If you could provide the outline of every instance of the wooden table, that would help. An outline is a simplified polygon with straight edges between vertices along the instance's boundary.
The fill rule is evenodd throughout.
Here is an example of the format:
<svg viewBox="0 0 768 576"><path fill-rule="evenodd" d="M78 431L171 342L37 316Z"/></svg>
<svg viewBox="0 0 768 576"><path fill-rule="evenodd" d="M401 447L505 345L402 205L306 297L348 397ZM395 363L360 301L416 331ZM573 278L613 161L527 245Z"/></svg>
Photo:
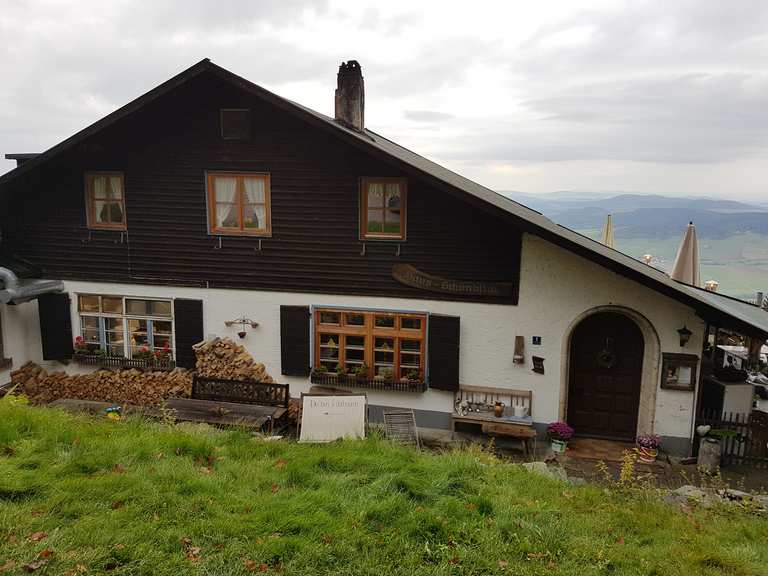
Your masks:
<svg viewBox="0 0 768 576"><path fill-rule="evenodd" d="M286 409L281 407L266 406L184 398L170 398L166 403L167 407L176 411L175 419L183 421L199 422L217 425L245 426L249 428L260 429L266 426L267 430L271 432L275 421L279 419L286 413Z"/></svg>
<svg viewBox="0 0 768 576"><path fill-rule="evenodd" d="M465 415L455 414L452 415L453 423L461 422L480 425L483 434L487 434L493 436L506 436L518 439L522 443L523 450L526 454L530 454L530 447L529 442L537 437L537 433L533 426L533 422L530 417L522 418L518 418L510 416L504 417L495 417L491 412L470 412Z"/></svg>

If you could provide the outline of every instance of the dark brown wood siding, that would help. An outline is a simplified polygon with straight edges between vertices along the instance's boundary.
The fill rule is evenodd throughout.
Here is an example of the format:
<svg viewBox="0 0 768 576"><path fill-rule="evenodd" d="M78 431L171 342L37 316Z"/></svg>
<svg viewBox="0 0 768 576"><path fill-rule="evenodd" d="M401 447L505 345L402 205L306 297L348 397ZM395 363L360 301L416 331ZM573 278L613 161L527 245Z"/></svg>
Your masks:
<svg viewBox="0 0 768 576"><path fill-rule="evenodd" d="M397 283L390 274L393 263L409 263L428 273L452 279L519 283L521 232L512 225L344 143L331 136L213 76L203 74L14 182L2 214L3 251L29 260L41 267L46 276L67 279L323 293L381 295L437 299L517 303L517 295L495 299L427 292ZM208 235L204 176L208 170L258 171L271 173L273 237L265 239ZM366 176L408 177L408 239L403 243L367 241L364 248L358 237L359 179ZM125 173L127 232L89 231L86 226L83 174L90 170L113 170ZM251 141L223 140L220 136L219 113L220 108L251 108L253 125Z"/></svg>

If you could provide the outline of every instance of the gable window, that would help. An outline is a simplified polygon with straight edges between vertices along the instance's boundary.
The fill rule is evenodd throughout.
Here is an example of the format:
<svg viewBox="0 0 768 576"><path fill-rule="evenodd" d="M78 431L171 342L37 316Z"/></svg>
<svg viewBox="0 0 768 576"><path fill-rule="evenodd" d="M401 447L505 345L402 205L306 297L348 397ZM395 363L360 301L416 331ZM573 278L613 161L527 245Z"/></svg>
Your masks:
<svg viewBox="0 0 768 576"><path fill-rule="evenodd" d="M218 234L250 235L267 236L271 234L270 193L270 179L268 174L217 172L208 172L208 192L210 227L211 233Z"/></svg>
<svg viewBox="0 0 768 576"><path fill-rule="evenodd" d="M324 372L337 372L343 367L343 373L350 373L369 378L382 378L386 380L423 380L425 368L425 349L426 315L420 314L323 309L317 309L314 314L315 348L314 367Z"/></svg>
<svg viewBox="0 0 768 576"><path fill-rule="evenodd" d="M407 180L400 178L363 178L361 184L361 213L360 217L361 227L361 238L368 239L384 239L405 240L406 233Z"/></svg>
<svg viewBox="0 0 768 576"><path fill-rule="evenodd" d="M249 140L251 136L251 111L248 109L220 109L221 137L227 140Z"/></svg>
<svg viewBox="0 0 768 576"><path fill-rule="evenodd" d="M86 174L86 206L88 227L95 229L107 229L126 230L124 187L124 178L122 173L114 172L94 172Z"/></svg>
<svg viewBox="0 0 768 576"><path fill-rule="evenodd" d="M144 358L156 353L172 360L174 353L173 307L171 300L142 299L103 295L81 294L78 298L78 307L83 345L93 354L100 354L112 357Z"/></svg>

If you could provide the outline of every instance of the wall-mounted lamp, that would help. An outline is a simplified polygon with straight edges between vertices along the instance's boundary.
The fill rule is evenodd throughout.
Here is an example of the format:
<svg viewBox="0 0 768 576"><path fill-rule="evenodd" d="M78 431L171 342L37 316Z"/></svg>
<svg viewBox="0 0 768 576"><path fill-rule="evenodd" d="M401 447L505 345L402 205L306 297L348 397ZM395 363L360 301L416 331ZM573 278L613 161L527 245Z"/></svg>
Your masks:
<svg viewBox="0 0 768 576"><path fill-rule="evenodd" d="M241 317L234 320L225 321L225 326L230 327L233 325L239 325L241 329L237 333L240 339L244 339L247 333L246 331L247 327L254 328L258 327L258 322L253 321L245 317Z"/></svg>
<svg viewBox="0 0 768 576"><path fill-rule="evenodd" d="M679 335L680 341L680 346L684 348L690 339L692 332L684 324L683 328L678 329L677 331Z"/></svg>

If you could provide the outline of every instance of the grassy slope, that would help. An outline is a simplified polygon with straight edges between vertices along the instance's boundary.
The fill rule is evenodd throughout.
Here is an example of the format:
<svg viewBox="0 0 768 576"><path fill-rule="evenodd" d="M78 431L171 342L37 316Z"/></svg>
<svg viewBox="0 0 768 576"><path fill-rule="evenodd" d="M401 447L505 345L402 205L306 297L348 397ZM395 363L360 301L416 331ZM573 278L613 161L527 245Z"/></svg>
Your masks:
<svg viewBox="0 0 768 576"><path fill-rule="evenodd" d="M16 562L15 573L45 547L53 551L49 564L36 573L63 574L80 564L92 574L108 570L110 574L246 574L248 568L288 574L623 574L766 574L768 569L768 521L736 511L683 513L659 502L652 493L630 496L592 486L573 488L526 472L518 466L501 464L480 451L460 451L442 454L419 453L374 439L326 445L258 442L239 432L216 432L203 427L171 427L138 421L115 422L77 418L50 409L15 406L0 400L0 567L9 559ZM28 541L28 535L42 530L48 535L39 542ZM197 562L187 559L190 547L200 548Z"/></svg>

